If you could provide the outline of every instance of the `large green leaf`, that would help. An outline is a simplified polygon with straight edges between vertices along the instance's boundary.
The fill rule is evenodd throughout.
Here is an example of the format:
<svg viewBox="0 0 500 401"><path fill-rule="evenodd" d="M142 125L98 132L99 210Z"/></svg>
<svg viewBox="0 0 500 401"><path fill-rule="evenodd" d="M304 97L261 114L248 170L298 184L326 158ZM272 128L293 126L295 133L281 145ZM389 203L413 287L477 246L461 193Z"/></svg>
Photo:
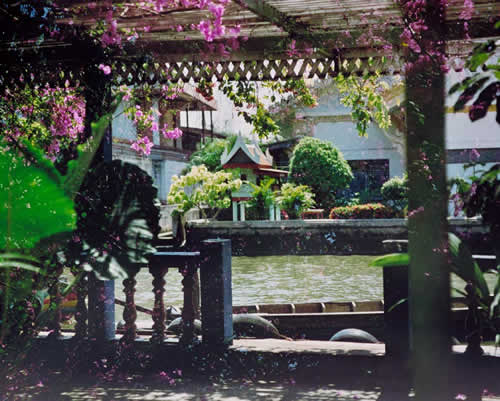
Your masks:
<svg viewBox="0 0 500 401"><path fill-rule="evenodd" d="M83 144L78 146L78 158L69 162L68 165L68 171L65 177L64 188L67 195L74 199L78 190L82 184L96 152L102 140L111 121L111 115L109 114L102 117L96 122L91 123L92 131L92 135L90 139Z"/></svg>
<svg viewBox="0 0 500 401"><path fill-rule="evenodd" d="M490 319L492 319L499 315L500 318L500 273L499 275L500 269L498 265L497 267L497 282L495 286L494 292L494 296L490 306Z"/></svg>
<svg viewBox="0 0 500 401"><path fill-rule="evenodd" d="M24 255L16 253L0 253L0 269L7 269L18 268L38 273L40 272L39 261L35 258L28 255Z"/></svg>
<svg viewBox="0 0 500 401"><path fill-rule="evenodd" d="M88 174L75 200L79 217L77 233L80 241L77 245L76 253L81 263L86 262L88 268L92 270L101 278L126 278L129 272L137 267L137 264L146 264L148 255L154 252L153 239L159 231L159 211L156 201L157 190L153 185L152 178L137 166L117 160L110 162L104 162Z"/></svg>
<svg viewBox="0 0 500 401"><path fill-rule="evenodd" d="M23 151L14 150L3 143L0 147L0 205L0 249L10 249L31 248L42 238L60 232L71 231L75 227L76 217L72 202L64 193L60 185L61 179L56 170L38 154L30 149L23 146Z"/></svg>
<svg viewBox="0 0 500 401"><path fill-rule="evenodd" d="M482 299L488 299L489 295L489 290L482 271L474 260L470 251L458 237L452 233L449 233L449 246L451 261L451 265L452 271L465 281L473 284L478 290Z"/></svg>
<svg viewBox="0 0 500 401"><path fill-rule="evenodd" d="M490 58L494 53L496 48L495 41L491 40L487 42L477 45L474 49L472 54L470 58L467 62L466 65L469 70L474 72Z"/></svg>
<svg viewBox="0 0 500 401"><path fill-rule="evenodd" d="M371 262L370 266L378 267L391 266L409 266L409 254L405 253L395 253L391 254L385 255L378 257Z"/></svg>

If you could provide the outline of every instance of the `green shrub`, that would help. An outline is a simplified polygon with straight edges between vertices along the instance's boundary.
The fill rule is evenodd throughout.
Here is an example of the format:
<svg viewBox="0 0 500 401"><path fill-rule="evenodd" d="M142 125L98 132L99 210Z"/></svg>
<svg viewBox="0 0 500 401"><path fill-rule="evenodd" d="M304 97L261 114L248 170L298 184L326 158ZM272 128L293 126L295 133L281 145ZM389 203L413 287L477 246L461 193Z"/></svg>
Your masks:
<svg viewBox="0 0 500 401"><path fill-rule="evenodd" d="M404 210L408 204L408 181L406 173L403 177L394 177L390 179L383 184L381 188L381 193L385 204L394 209L400 214L404 214Z"/></svg>
<svg viewBox="0 0 500 401"><path fill-rule="evenodd" d="M385 182L382 186L381 191L382 196L386 200L394 200L407 199L408 193L408 180L406 174L402 177L394 177Z"/></svg>
<svg viewBox="0 0 500 401"><path fill-rule="evenodd" d="M252 194L252 199L249 200L248 204L249 220L267 220L269 217L269 208L274 201L275 196L271 186L275 183L275 179L267 177L258 185L250 183L250 184L254 190Z"/></svg>
<svg viewBox="0 0 500 401"><path fill-rule="evenodd" d="M353 206L348 206L338 207L331 209L329 217L331 219L362 219L385 218L392 218L396 217L396 212L391 208L387 206L380 203L372 203L368 204Z"/></svg>
<svg viewBox="0 0 500 401"><path fill-rule="evenodd" d="M336 192L347 187L353 178L353 174L349 165L344 158L341 152L329 142L320 140L316 138L307 137L300 140L295 148L291 159L289 176L291 181L297 184L303 184L308 185L316 196L316 201L320 207L326 208L332 205L334 201Z"/></svg>
<svg viewBox="0 0 500 401"><path fill-rule="evenodd" d="M296 185L291 183L287 183L282 186L280 195L276 197L277 202L281 209L285 211L291 219L298 218L302 212L314 206L315 205L314 196L309 187L305 185Z"/></svg>

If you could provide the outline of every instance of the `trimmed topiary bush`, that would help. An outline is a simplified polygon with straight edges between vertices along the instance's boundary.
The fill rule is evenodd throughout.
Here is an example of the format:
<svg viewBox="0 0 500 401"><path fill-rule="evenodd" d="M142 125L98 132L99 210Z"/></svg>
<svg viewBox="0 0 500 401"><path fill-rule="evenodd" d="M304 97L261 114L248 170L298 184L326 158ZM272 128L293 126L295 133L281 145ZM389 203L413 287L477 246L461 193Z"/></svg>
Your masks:
<svg viewBox="0 0 500 401"><path fill-rule="evenodd" d="M406 173L403 177L394 177L390 179L383 184L381 188L381 193L385 204L397 211L399 215L402 215L404 211L408 204L408 181Z"/></svg>
<svg viewBox="0 0 500 401"><path fill-rule="evenodd" d="M338 207L331 209L329 217L331 219L365 219L388 218L393 218L397 215L396 211L389 207L380 203L372 203L368 204L353 206L348 206Z"/></svg>
<svg viewBox="0 0 500 401"><path fill-rule="evenodd" d="M340 151L329 142L320 140L316 138L307 137L300 140L295 148L291 159L289 176L291 181L298 184L308 185L316 196L315 197L318 207L327 208L333 204L336 191L346 188L354 177L350 167Z"/></svg>

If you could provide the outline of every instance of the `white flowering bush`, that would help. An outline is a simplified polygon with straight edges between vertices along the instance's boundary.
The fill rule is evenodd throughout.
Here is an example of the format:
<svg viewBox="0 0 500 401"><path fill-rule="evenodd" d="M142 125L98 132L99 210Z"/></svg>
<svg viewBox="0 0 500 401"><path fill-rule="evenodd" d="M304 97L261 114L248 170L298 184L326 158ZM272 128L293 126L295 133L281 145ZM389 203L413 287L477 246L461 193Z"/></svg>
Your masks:
<svg viewBox="0 0 500 401"><path fill-rule="evenodd" d="M169 203L178 205L176 210L183 215L188 211L195 207L199 208L202 214L203 218L215 218L221 210L230 207L231 203L231 192L239 189L242 184L242 180L234 178L231 172L218 171L214 173L209 171L205 165L192 166L190 173L183 176L173 176L170 191L167 198Z"/></svg>

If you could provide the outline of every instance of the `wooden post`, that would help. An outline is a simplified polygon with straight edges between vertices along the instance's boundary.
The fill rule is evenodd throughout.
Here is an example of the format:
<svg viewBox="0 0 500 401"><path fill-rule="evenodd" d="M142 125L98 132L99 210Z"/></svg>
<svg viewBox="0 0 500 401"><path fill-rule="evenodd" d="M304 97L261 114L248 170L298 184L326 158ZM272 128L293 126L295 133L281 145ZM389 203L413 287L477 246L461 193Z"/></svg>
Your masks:
<svg viewBox="0 0 500 401"><path fill-rule="evenodd" d="M383 269L384 310L384 335L386 347L386 355L392 357L399 359L404 362L408 360L410 348L409 341L409 334L408 281L408 266L385 266Z"/></svg>
<svg viewBox="0 0 500 401"><path fill-rule="evenodd" d="M422 61L418 58L424 52L417 54L413 53L408 57L411 64L406 70L407 148L407 166L409 185L408 223L410 264L409 269L409 298L411 358L416 401L441 401L449 399L450 393L448 378L449 365L451 354L450 309L450 280L447 263L447 190L446 186L444 77L440 62L436 56L431 56L431 61ZM440 9L442 2L437 0L427 1L426 10L422 15L428 28L424 33L428 48L437 53L444 52L444 11Z"/></svg>
<svg viewBox="0 0 500 401"><path fill-rule="evenodd" d="M104 281L97 279L93 273L90 273L88 283L88 328L89 338L101 342L107 340L111 340L115 338L115 319L114 286L114 280L110 280Z"/></svg>
<svg viewBox="0 0 500 401"><path fill-rule="evenodd" d="M93 273L90 273L88 283L88 333L90 338L100 341L114 339L115 335L115 305L114 280L106 281L98 280ZM86 114L85 129L90 136L91 132L91 122L95 121L105 110L102 109L103 99L110 97L105 86L101 87L96 86L100 83L99 77L91 76L95 73L92 68L87 77L87 85L85 89L86 109ZM93 161L93 168L99 162L112 160L112 133L111 126L109 126L97 152Z"/></svg>
<svg viewBox="0 0 500 401"><path fill-rule="evenodd" d="M231 345L233 340L232 307L231 268L231 241L224 239L204 240L201 256L202 263L200 268L201 282L201 301L202 329L202 339L204 344L210 346L222 346Z"/></svg>

